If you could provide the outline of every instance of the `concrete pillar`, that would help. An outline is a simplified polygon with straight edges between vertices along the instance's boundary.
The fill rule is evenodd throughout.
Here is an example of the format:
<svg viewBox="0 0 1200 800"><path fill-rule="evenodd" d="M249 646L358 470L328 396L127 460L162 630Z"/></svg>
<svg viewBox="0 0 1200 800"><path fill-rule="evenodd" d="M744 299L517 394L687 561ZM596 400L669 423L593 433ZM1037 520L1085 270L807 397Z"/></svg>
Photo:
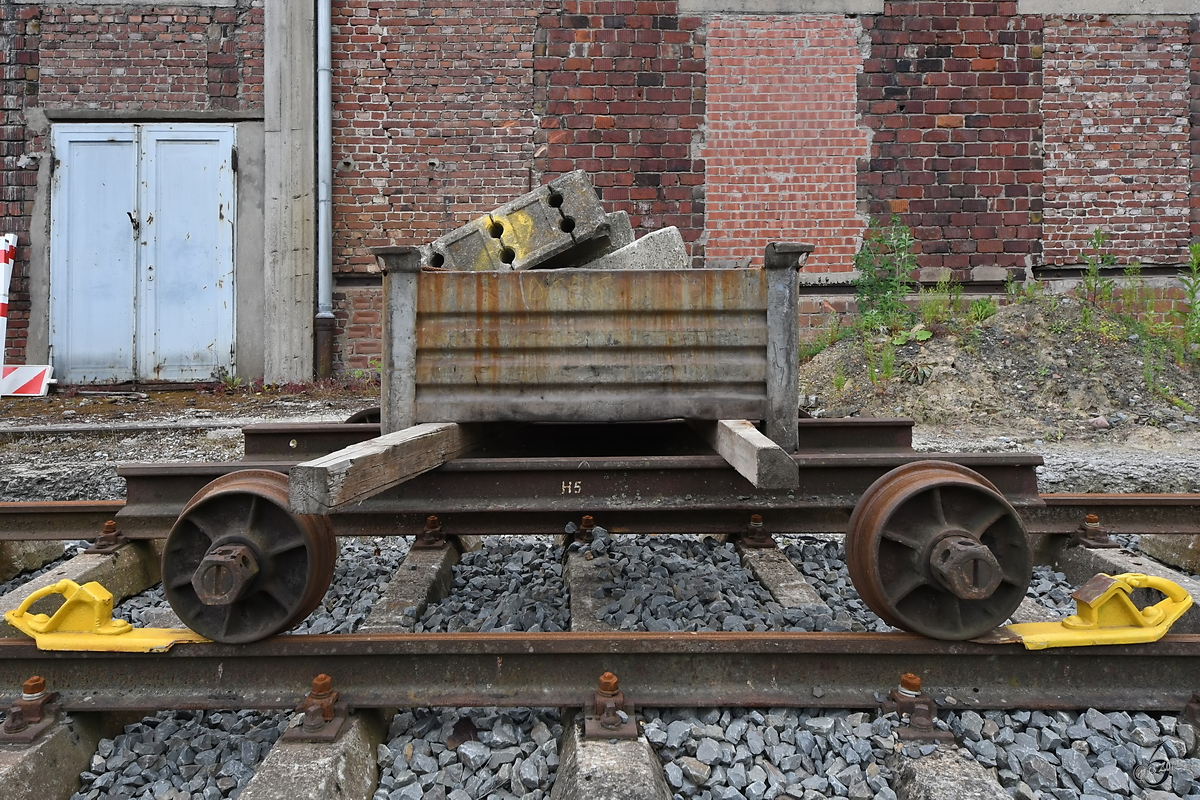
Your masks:
<svg viewBox="0 0 1200 800"><path fill-rule="evenodd" d="M82 714L65 717L27 746L6 745L0 748L0 792L6 800L66 800L80 788L79 773L87 769L103 733L108 733L99 715Z"/></svg>
<svg viewBox="0 0 1200 800"><path fill-rule="evenodd" d="M269 383L310 380L313 376L316 269L315 68L315 3L290 0L265 0L264 87L265 104L264 277L265 303L262 312L264 352L264 378Z"/></svg>

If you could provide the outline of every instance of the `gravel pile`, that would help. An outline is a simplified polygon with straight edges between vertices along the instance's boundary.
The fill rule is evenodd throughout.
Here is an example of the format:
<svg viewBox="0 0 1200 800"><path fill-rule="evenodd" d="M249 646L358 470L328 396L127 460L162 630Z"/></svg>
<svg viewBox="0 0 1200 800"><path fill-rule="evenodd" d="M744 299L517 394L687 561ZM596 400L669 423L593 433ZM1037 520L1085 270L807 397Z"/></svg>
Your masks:
<svg viewBox="0 0 1200 800"><path fill-rule="evenodd" d="M63 555L39 568L26 571L15 576L9 580L0 584L0 596L3 596L42 575L56 568L66 561L76 556L90 545L86 542L66 542L64 546Z"/></svg>
<svg viewBox="0 0 1200 800"><path fill-rule="evenodd" d="M595 556L607 556L611 579L601 590L605 598L612 601L600 611L603 620L622 631L711 631L812 630L834 624L828 615L815 616L802 609L783 609L747 568L743 567L732 544L720 543L710 537L621 537L615 540L600 528L589 548Z"/></svg>
<svg viewBox="0 0 1200 800"><path fill-rule="evenodd" d="M196 712L163 712L126 727L124 733L112 739L102 739L87 771L80 773L81 789L72 800L126 800L143 797L158 800L220 800L237 797L282 731L288 719L287 712L263 713L254 711Z"/></svg>
<svg viewBox="0 0 1200 800"><path fill-rule="evenodd" d="M497 537L485 537L482 549L463 554L460 563L455 566L451 593L439 602L430 604L419 619L412 617L412 628L417 632L559 632L569 629L569 597L562 579L562 548L550 545L538 537Z"/></svg>
<svg viewBox="0 0 1200 800"><path fill-rule="evenodd" d="M1100 712L1091 708L1084 713L1024 711L999 711L951 713L942 721L984 767L996 768L999 780L1009 793L1021 800L1043 798L1061 800L1115 800L1129 796L1158 800L1177 798L1200 799L1200 758L1196 758L1197 730L1173 716L1152 717L1142 713Z"/></svg>
<svg viewBox="0 0 1200 800"><path fill-rule="evenodd" d="M557 742L563 731L556 709L513 709L473 708L405 711L393 717L386 744L378 745L379 785L372 800L466 800L520 798L539 800L548 797L558 769Z"/></svg>
<svg viewBox="0 0 1200 800"><path fill-rule="evenodd" d="M351 633L359 628L407 553L410 546L404 537L376 537L363 539L347 537L338 539L340 550L332 582L322 602L313 613L290 633L298 634ZM178 627L183 626L169 606L160 584L125 600L114 608L113 617L124 619L139 627Z"/></svg>
<svg viewBox="0 0 1200 800"><path fill-rule="evenodd" d="M668 785L681 797L703 800L761 800L787 795L798 800L817 800L828 797L847 797L859 800L895 800L896 795L887 784L891 774L882 761L895 747L896 714L875 718L866 712L784 709L689 709L645 710L645 734L662 760Z"/></svg>
<svg viewBox="0 0 1200 800"><path fill-rule="evenodd" d="M1038 565L1033 567L1032 579L1025 595L1040 606L1064 616L1075 613L1076 605L1071 595L1077 587L1068 582L1064 573L1056 571L1049 565Z"/></svg>
<svg viewBox="0 0 1200 800"><path fill-rule="evenodd" d="M848 573L843 536L831 538L801 537L779 537L785 554L822 598L834 613L834 620L841 626L825 630L841 630L885 632L893 629L870 610L854 588Z"/></svg>

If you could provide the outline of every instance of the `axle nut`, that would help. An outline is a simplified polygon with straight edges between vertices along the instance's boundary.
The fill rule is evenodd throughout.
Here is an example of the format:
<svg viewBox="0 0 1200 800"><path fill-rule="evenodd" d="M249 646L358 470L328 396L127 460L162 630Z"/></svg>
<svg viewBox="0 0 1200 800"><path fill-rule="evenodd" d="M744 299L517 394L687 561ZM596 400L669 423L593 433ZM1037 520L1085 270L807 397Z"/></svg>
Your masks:
<svg viewBox="0 0 1200 800"><path fill-rule="evenodd" d="M983 600L991 597L999 586L1003 577L1001 568L995 556L987 546L969 536L953 535L940 540L932 549L929 562L933 574L942 585L957 597L966 600Z"/></svg>
<svg viewBox="0 0 1200 800"><path fill-rule="evenodd" d="M259 572L259 566L252 550L244 545L232 544L215 547L207 553L195 571L191 583L200 601L208 606L223 606L233 604L245 595Z"/></svg>

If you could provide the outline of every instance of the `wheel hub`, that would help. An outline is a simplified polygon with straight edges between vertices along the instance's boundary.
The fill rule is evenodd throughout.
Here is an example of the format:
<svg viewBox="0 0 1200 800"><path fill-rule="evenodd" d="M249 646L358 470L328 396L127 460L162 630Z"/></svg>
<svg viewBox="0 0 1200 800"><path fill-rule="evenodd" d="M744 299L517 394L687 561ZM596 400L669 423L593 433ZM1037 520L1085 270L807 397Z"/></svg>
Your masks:
<svg viewBox="0 0 1200 800"><path fill-rule="evenodd" d="M956 596L965 600L983 600L991 597L1002 581L1003 573L999 563L989 548L969 536L951 534L942 539L933 547L929 560L929 566L937 581Z"/></svg>
<svg viewBox="0 0 1200 800"><path fill-rule="evenodd" d="M201 603L210 606L230 605L246 596L260 569L253 550L249 546L238 544L228 544L214 547L208 551L193 575L191 583Z"/></svg>

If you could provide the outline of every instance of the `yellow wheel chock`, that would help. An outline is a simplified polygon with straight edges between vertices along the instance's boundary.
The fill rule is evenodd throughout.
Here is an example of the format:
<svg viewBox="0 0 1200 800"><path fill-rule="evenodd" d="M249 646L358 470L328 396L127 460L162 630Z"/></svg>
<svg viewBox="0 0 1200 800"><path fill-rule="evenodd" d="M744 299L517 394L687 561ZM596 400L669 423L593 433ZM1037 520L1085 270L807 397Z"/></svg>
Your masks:
<svg viewBox="0 0 1200 800"><path fill-rule="evenodd" d="M1059 622L1024 623L1007 626L1005 631L1017 635L1027 649L1038 650L1053 647L1146 643L1156 641L1166 634L1170 627L1194 604L1191 595L1176 583L1159 577L1135 573L1115 575L1097 574L1072 594L1077 606L1077 612ZM1138 610L1129 595L1138 588L1154 589L1166 595L1165 600Z"/></svg>
<svg viewBox="0 0 1200 800"><path fill-rule="evenodd" d="M136 628L126 621L112 618L113 595L98 582L91 582L81 586L73 581L65 579L31 593L17 609L6 612L4 618L11 625L34 639L40 650L74 651L161 652L180 642L204 642L209 641L188 629ZM53 594L61 594L65 601L53 615L27 612L37 600Z"/></svg>

